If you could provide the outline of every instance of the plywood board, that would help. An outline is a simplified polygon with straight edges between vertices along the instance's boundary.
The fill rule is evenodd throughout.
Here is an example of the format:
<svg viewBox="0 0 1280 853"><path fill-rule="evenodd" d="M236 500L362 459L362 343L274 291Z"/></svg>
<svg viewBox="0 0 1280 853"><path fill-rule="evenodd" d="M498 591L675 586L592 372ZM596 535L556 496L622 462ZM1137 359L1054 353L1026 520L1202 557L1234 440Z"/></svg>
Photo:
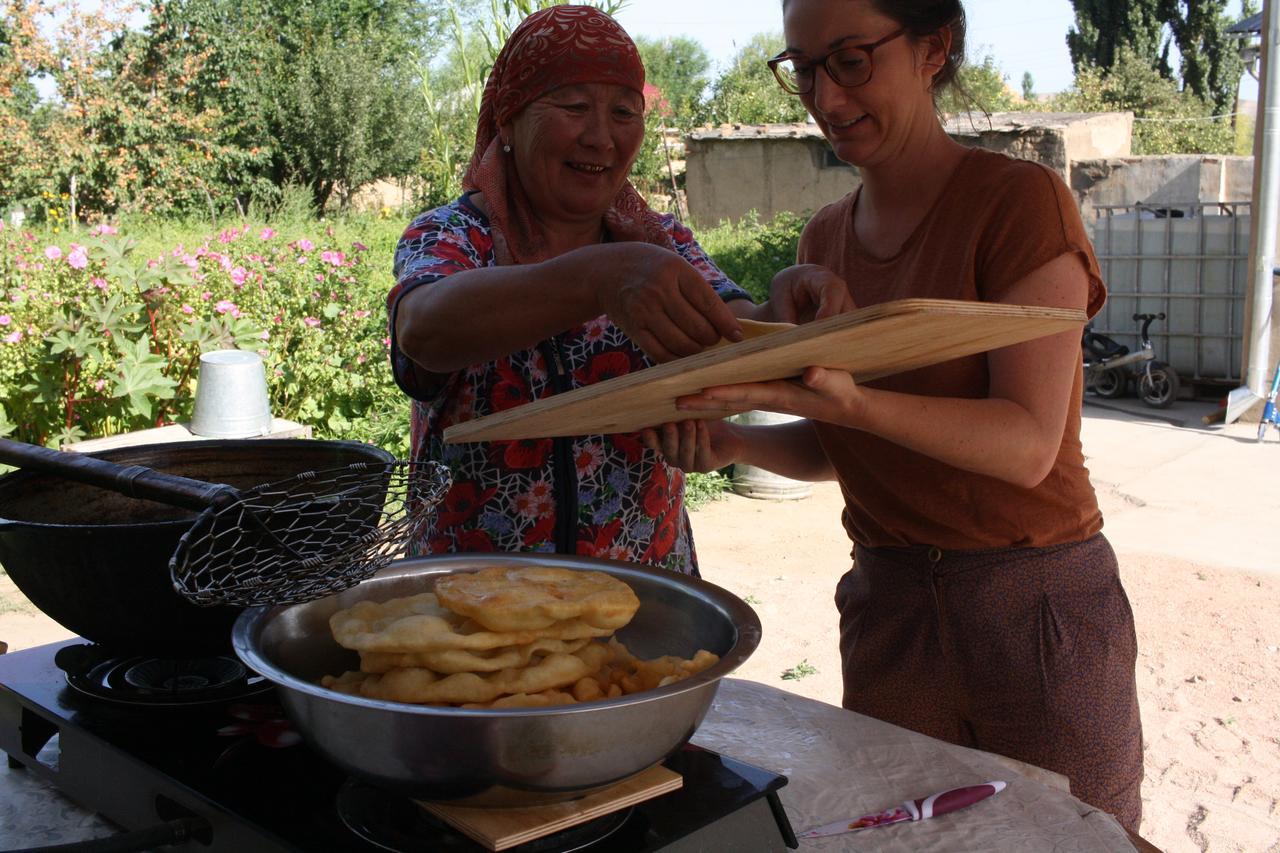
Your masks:
<svg viewBox="0 0 1280 853"><path fill-rule="evenodd" d="M423 807L489 850L500 851L540 838L653 798L682 787L682 777L664 766L657 765L618 784L571 801L526 808L485 808L463 807L436 802L420 802Z"/></svg>
<svg viewBox="0 0 1280 853"><path fill-rule="evenodd" d="M715 413L676 410L674 400L710 386L798 377L808 365L848 370L859 383L1069 330L1079 331L1087 319L1083 311L952 300L912 299L889 302L807 324L784 329L706 351L450 427L443 433L446 443L631 432L670 421L721 417Z"/></svg>

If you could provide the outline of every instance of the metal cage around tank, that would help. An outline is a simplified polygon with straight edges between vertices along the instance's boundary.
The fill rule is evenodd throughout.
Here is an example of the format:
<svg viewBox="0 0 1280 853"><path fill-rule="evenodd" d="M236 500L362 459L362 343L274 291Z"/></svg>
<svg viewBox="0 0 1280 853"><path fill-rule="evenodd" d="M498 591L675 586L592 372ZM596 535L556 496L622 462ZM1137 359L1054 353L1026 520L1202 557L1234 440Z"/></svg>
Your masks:
<svg viewBox="0 0 1280 853"><path fill-rule="evenodd" d="M1242 345L1245 307L1249 285L1250 202L1192 202L1095 206L1091 237L1108 291L1107 303L1093 321L1094 329L1136 350L1139 345L1139 324L1131 319L1135 313L1165 313L1167 320L1152 325L1151 334L1157 358L1172 365L1186 382L1227 385L1237 383L1242 373Z"/></svg>

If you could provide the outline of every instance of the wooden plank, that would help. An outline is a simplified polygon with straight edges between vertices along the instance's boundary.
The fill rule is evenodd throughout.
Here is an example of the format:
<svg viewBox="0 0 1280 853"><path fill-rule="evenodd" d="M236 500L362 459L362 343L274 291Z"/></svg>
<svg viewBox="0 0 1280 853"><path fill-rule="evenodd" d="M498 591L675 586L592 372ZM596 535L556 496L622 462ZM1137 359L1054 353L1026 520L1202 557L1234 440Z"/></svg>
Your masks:
<svg viewBox="0 0 1280 853"><path fill-rule="evenodd" d="M680 775L659 764L606 789L570 801L526 808L481 808L454 806L447 803L420 801L420 805L489 850L500 851L540 838L636 804L682 787L683 781Z"/></svg>
<svg viewBox="0 0 1280 853"><path fill-rule="evenodd" d="M62 445L61 450L88 453L124 447L198 440L205 440L207 437L191 433L187 424L171 424L165 426L81 441ZM250 437L279 439L288 438L311 438L312 427L273 416L270 431L267 435Z"/></svg>
<svg viewBox="0 0 1280 853"><path fill-rule="evenodd" d="M858 382L866 381L1064 331L1081 329L1087 318L1083 311L952 300L911 299L889 302L803 325L787 328L707 351L449 427L443 435L446 443L630 432L669 421L722 417L717 413L677 411L674 400L708 386L793 378L812 365L848 370Z"/></svg>

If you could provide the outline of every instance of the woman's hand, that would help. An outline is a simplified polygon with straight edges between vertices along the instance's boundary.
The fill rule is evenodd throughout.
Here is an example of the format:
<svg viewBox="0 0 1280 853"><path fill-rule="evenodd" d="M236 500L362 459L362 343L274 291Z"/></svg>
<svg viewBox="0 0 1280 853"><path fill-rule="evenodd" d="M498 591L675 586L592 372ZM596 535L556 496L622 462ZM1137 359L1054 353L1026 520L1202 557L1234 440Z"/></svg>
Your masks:
<svg viewBox="0 0 1280 853"><path fill-rule="evenodd" d="M742 450L743 440L733 425L721 420L687 420L668 423L641 431L641 441L648 449L661 453L669 464L687 472L705 473L718 470L735 462Z"/></svg>
<svg viewBox="0 0 1280 853"><path fill-rule="evenodd" d="M816 264L800 264L783 269L773 277L770 287L770 300L762 307L775 322L804 323L855 310L857 306L851 296L846 282L827 268Z"/></svg>
<svg viewBox="0 0 1280 853"><path fill-rule="evenodd" d="M742 340L741 326L731 310L696 269L679 255L655 245L638 242L602 245L598 272L606 281L599 285L597 297L600 311L623 330L645 353L659 363L695 354L725 338L734 341Z"/></svg>
<svg viewBox="0 0 1280 853"><path fill-rule="evenodd" d="M859 422L865 403L865 393L846 371L817 367L808 367L800 379L706 387L700 394L681 397L676 400L677 410L734 413L751 410L769 411L795 415L812 420L855 427Z"/></svg>

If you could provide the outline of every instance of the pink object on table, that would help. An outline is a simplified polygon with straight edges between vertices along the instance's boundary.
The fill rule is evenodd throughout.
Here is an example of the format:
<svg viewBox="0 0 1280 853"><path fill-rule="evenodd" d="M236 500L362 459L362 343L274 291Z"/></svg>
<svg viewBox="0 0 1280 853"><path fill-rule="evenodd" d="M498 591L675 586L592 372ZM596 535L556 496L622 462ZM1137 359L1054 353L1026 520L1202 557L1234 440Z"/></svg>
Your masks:
<svg viewBox="0 0 1280 853"><path fill-rule="evenodd" d="M1007 787L1004 781L993 781L982 784L947 790L922 799L910 800L879 813L843 820L812 828L799 834L797 838L816 838L840 834L856 830L884 826L902 822L918 821L963 809L997 793Z"/></svg>

